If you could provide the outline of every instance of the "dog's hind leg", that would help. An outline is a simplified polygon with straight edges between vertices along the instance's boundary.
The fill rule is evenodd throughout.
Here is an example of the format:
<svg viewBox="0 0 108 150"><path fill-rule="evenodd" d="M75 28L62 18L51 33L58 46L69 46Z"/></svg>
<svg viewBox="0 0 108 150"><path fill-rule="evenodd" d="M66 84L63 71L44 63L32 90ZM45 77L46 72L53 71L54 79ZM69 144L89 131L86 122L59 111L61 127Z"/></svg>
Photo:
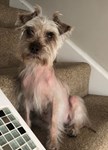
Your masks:
<svg viewBox="0 0 108 150"><path fill-rule="evenodd" d="M79 133L81 128L85 126L88 126L90 123L87 112L87 110L84 103L83 99L77 96L73 96L69 98L70 111L70 115L71 121L69 125L66 129L67 134L70 136L77 136Z"/></svg>

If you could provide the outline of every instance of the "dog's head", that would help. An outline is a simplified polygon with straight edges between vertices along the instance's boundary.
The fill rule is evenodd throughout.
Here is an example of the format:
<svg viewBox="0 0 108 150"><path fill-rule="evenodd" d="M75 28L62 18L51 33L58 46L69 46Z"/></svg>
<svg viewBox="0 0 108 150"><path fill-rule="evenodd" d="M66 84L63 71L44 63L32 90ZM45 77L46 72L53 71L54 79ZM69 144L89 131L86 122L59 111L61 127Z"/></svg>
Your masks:
<svg viewBox="0 0 108 150"><path fill-rule="evenodd" d="M71 26L68 25L60 21L58 12L54 13L53 16L52 20L50 20L46 17L42 15L42 11L40 6L37 5L34 12L33 13L19 14L17 19L16 26L17 24L22 31L20 43L20 47L23 59L29 59L27 60L37 61L43 64L48 63L53 64L54 59L55 60L58 50L62 45L65 38L63 37L67 37L70 33L72 29Z"/></svg>

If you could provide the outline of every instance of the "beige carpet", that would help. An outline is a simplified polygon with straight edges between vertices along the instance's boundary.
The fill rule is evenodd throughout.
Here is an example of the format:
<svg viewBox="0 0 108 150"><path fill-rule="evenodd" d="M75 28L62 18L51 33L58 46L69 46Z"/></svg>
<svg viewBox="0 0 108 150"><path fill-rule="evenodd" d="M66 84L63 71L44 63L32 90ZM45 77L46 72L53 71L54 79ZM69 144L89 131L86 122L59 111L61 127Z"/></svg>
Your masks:
<svg viewBox="0 0 108 150"><path fill-rule="evenodd" d="M8 7L7 5L7 7L3 5L0 3L0 27L4 27L11 28L15 27L15 24L17 16L19 12L24 12L24 11L17 9Z"/></svg>
<svg viewBox="0 0 108 150"><path fill-rule="evenodd" d="M9 6L9 0L0 0L0 3L4 5Z"/></svg>
<svg viewBox="0 0 108 150"><path fill-rule="evenodd" d="M64 81L69 85L71 93L73 96L74 94L77 95L84 96L88 94L88 86L89 82L90 70L91 70L89 65L85 63L62 63L62 66L61 63L58 63L58 65L56 65L56 73L59 78ZM9 68L4 68L0 69L0 87L5 93L8 97L8 98L12 99L12 96L15 95L14 90L14 86L18 86L13 84L15 84L15 81L14 76L16 76L17 70L17 68L13 67Z"/></svg>
<svg viewBox="0 0 108 150"><path fill-rule="evenodd" d="M15 31L15 29L13 28L0 28L0 68L9 67L13 67L14 65L14 67L19 65L20 61L18 57L18 50L17 50L19 38L19 31Z"/></svg>

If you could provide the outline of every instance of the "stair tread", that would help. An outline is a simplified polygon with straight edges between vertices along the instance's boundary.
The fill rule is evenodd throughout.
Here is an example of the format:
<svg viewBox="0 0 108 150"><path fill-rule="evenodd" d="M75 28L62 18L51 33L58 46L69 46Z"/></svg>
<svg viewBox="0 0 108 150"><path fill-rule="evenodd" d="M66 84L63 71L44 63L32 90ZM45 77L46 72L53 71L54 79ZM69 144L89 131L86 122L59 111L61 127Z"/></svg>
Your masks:
<svg viewBox="0 0 108 150"><path fill-rule="evenodd" d="M10 7L0 4L0 27L12 27L10 28L15 27L15 24L17 16L19 12L24 12L24 10L22 10L15 8Z"/></svg>

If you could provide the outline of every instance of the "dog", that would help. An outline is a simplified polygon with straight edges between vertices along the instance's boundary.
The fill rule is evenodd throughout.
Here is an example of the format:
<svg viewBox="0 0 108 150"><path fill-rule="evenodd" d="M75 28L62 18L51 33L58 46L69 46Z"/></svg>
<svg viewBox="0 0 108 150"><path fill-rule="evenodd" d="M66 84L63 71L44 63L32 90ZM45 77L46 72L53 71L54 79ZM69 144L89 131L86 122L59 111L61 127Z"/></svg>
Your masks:
<svg viewBox="0 0 108 150"><path fill-rule="evenodd" d="M55 12L51 20L45 16L42 15L42 11L41 7L37 5L34 12L19 14L17 19L16 24L21 31L21 34L19 42L19 49L23 64L22 69L19 74L20 86L20 91L18 96L18 100L21 105L23 104L25 108L25 120L27 124L31 127L30 113L33 109L41 115L46 111L50 105L51 110L50 112L50 119L48 129L49 127L49 139L46 145L47 150L58 150L60 146L59 142L61 139L63 132L70 136L75 136L79 133L80 129L90 123L86 107L82 98L78 96L70 96L69 87L58 79L55 74L53 65L57 55L58 51L63 44L66 38L68 38L72 31L72 27L62 22L59 18L60 12Z"/></svg>

